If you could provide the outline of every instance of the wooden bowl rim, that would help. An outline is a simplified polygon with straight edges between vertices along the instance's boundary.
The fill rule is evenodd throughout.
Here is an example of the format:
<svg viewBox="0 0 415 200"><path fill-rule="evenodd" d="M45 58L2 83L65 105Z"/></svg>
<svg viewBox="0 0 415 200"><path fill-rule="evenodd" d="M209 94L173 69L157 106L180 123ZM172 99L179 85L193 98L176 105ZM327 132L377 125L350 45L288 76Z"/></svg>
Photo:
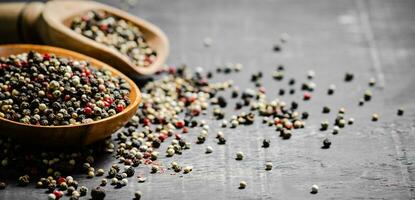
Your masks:
<svg viewBox="0 0 415 200"><path fill-rule="evenodd" d="M0 120L8 122L13 124L17 126L24 126L38 128L58 129L63 128L74 128L78 127L89 126L106 122L118 117L123 114L127 113L135 107L141 102L141 93L138 87L132 80L122 73L116 69L96 59L73 51L57 47L49 46L45 45L23 44L9 44L5 45L0 45L0 50L9 48L14 49L20 49L30 51L30 50L39 51L46 51L56 55L56 56L69 57L73 59L84 60L90 63L91 67L100 69L105 68L109 69L113 75L118 76L127 81L131 88L132 92L133 89L136 93L134 100L130 99L131 101L129 105L121 112L109 117L95 121L87 123L76 124L72 125L45 126L39 125L27 124L15 121L0 117ZM96 64L100 65L97 68ZM67 55L61 55L65 53ZM130 93L131 98L131 92ZM5 56L0 56L1 57Z"/></svg>
<svg viewBox="0 0 415 200"><path fill-rule="evenodd" d="M149 75L154 73L161 69L169 53L169 42L167 37L163 31L149 22L143 19L111 6L93 1L82 1L76 0L74 1L50 1L46 3L44 11L42 15L47 23L51 26L71 37L77 40L79 40L101 50L115 55L126 63L136 72L142 75ZM94 9L104 11L110 13L133 23L142 29L146 29L146 31L150 32L160 39L161 43L161 49L152 48L157 51L156 61L147 67L139 67L132 63L128 57L117 51L105 45L90 39L73 31L66 23L69 19L73 19L74 17L79 16L83 13ZM85 4L89 6L80 9L66 17L51 16L54 11L54 6L61 6L66 3L67 4Z"/></svg>

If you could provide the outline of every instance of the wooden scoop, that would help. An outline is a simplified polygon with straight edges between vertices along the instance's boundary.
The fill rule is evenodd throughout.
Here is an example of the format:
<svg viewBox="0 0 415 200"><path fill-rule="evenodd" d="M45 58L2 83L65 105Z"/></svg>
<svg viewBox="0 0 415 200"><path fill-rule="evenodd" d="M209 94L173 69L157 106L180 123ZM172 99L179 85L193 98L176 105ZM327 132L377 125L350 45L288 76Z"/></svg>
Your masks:
<svg viewBox="0 0 415 200"><path fill-rule="evenodd" d="M0 21L6 25L10 25L0 27L0 41L6 36L10 39L12 43L22 42L35 43L41 43L64 48L79 52L103 61L131 77L139 75L149 75L154 73L160 69L164 63L169 53L169 43L167 37L159 28L144 20L129 14L119 9L92 1L86 1L75 0L71 1L51 1L44 4L39 2L33 3L13 3L0 4ZM133 23L139 27L150 47L158 53L156 59L151 65L144 67L138 67L131 62L129 58L116 50L110 48L103 44L94 41L70 29L70 25L74 17L81 16L91 10L101 10L117 16Z"/></svg>
<svg viewBox="0 0 415 200"><path fill-rule="evenodd" d="M67 57L78 60L85 60L92 64L91 66L99 69L104 68L112 72L112 76L117 76L125 79L131 88L129 97L131 102L123 111L107 118L87 123L76 125L45 126L26 124L9 120L4 118L0 118L0 135L7 136L18 140L23 143L36 144L49 147L53 147L74 146L78 147L89 144L107 137L126 124L131 117L136 113L139 104L141 100L141 94L134 82L117 70L97 60L75 52L59 48L47 46L35 45L0 45L0 57L4 57L22 53L26 53L32 50L42 53L52 53L58 56Z"/></svg>

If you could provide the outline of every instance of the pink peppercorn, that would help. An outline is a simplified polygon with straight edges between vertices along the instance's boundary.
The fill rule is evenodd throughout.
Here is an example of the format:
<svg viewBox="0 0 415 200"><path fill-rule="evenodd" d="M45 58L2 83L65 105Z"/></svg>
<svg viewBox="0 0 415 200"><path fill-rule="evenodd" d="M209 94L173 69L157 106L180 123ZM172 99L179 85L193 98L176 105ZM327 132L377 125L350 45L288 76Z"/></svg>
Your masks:
<svg viewBox="0 0 415 200"><path fill-rule="evenodd" d="M307 92L305 92L303 98L304 100L308 100L311 99L311 94Z"/></svg>
<svg viewBox="0 0 415 200"><path fill-rule="evenodd" d="M116 107L116 111L118 112L122 112L124 109L124 105L120 104L119 103Z"/></svg>
<svg viewBox="0 0 415 200"><path fill-rule="evenodd" d="M183 128L185 124L183 120L180 120L176 122L176 127L179 128Z"/></svg>
<svg viewBox="0 0 415 200"><path fill-rule="evenodd" d="M91 108L87 106L87 107L84 108L84 113L87 115L91 115L92 113L92 109Z"/></svg>

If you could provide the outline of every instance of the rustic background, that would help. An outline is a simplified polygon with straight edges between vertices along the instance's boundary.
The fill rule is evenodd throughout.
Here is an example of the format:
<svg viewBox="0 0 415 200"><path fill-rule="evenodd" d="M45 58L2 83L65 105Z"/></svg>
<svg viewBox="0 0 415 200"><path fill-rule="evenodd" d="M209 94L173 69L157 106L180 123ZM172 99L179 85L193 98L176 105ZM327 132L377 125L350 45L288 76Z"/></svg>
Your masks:
<svg viewBox="0 0 415 200"><path fill-rule="evenodd" d="M181 176L168 173L149 175L146 183L138 183L133 177L127 187L116 189L106 185L108 199L132 199L135 190L143 191L143 199L414 199L415 120L415 11L415 0L258 0L147 0L129 1L109 0L105 3L124 9L155 24L165 31L171 42L171 52L168 63L174 65L185 63L193 67L202 66L206 69L214 69L219 65L229 62L242 63L245 67L239 75L216 76L214 80L235 79L240 88L254 87L249 81L251 73L261 71L266 75L263 82L270 97L276 97L279 88L287 87L287 78L282 83L272 80L271 73L280 63L286 66L286 76L296 78L297 89L305 78L307 70L313 69L316 73L317 88L311 101L300 104L300 110L308 110L311 115L306 129L296 131L290 140L281 140L273 129L257 122L252 126L239 128L235 130L224 129L228 143L220 146L215 143L214 134L219 129L216 121L209 121L212 130L208 140L204 145L195 145L181 156L161 159L163 163L170 163L172 159L194 166L192 174ZM332 121L339 107L347 108L346 116L356 118L356 124L343 129L335 136L318 130L320 122L326 119ZM0 192L0 199L47 199L44 190L21 188L11 185L5 190ZM372 101L361 107L356 104L368 85L368 81L373 76L378 82ZM281 45L282 51L278 53L272 51L274 45L278 44L281 33L288 33L290 37L286 44ZM98 186L100 178L88 179L79 174L79 185ZM331 138L333 146L326 150L319 149L325 136ZM301 101L301 93L297 90L295 95L285 95L280 99ZM103 158L99 166L107 169L114 160L109 156ZM355 79L350 83L342 82L346 71L355 73ZM337 84L335 96L326 96L326 90L329 84ZM246 159L238 162L233 159L236 151L244 151ZM260 148L263 138L271 138L271 147L267 149ZM211 37L214 43L208 49L202 45L204 37ZM312 184L318 184L321 190L315 196L309 193ZM271 171L264 171L265 161L272 161L275 168ZM320 113L324 105L331 107L332 111L328 116ZM406 111L403 117L396 117L396 109L403 106ZM214 153L207 155L203 152L207 145L214 146ZM370 122L373 111L380 114L379 122ZM238 190L240 180L244 180L249 184L245 190ZM194 130L187 137L194 142L198 131ZM149 169L141 165L137 171L147 174ZM230 115L234 103L228 109ZM165 144L160 151L165 151Z"/></svg>

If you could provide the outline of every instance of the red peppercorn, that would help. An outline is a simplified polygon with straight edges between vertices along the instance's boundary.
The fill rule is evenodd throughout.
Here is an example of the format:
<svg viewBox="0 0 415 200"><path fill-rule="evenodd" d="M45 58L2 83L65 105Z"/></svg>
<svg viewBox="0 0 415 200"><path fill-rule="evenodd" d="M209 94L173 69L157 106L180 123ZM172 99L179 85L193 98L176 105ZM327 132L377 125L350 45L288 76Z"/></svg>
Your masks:
<svg viewBox="0 0 415 200"><path fill-rule="evenodd" d="M200 114L200 110L198 109L192 109L191 113L193 117L194 116L198 116Z"/></svg>
<svg viewBox="0 0 415 200"><path fill-rule="evenodd" d="M99 26L101 30L106 31L108 30L108 25L104 24L102 24Z"/></svg>
<svg viewBox="0 0 415 200"><path fill-rule="evenodd" d="M124 105L120 104L119 104L116 106L116 110L118 113L123 111L124 109Z"/></svg>
<svg viewBox="0 0 415 200"><path fill-rule="evenodd" d="M159 137L158 137L161 142L162 142L169 137L168 136L167 134L160 134Z"/></svg>
<svg viewBox="0 0 415 200"><path fill-rule="evenodd" d="M151 156L150 152L146 152L143 154L143 158L149 158Z"/></svg>
<svg viewBox="0 0 415 200"><path fill-rule="evenodd" d="M303 98L304 100L308 100L311 99L311 94L307 92L305 92Z"/></svg>
<svg viewBox="0 0 415 200"><path fill-rule="evenodd" d="M179 128L183 128L185 124L186 123L182 120L180 120L176 122L176 127Z"/></svg>
<svg viewBox="0 0 415 200"><path fill-rule="evenodd" d="M64 182L66 182L66 179L63 177L59 177L56 182L57 182L58 186L59 185Z"/></svg>
<svg viewBox="0 0 415 200"><path fill-rule="evenodd" d="M43 60L49 61L51 57L49 53L45 53L44 55L43 53Z"/></svg>
<svg viewBox="0 0 415 200"><path fill-rule="evenodd" d="M147 118L146 117L143 121L143 125L145 126L149 126L151 123L151 121Z"/></svg>
<svg viewBox="0 0 415 200"><path fill-rule="evenodd" d="M177 133L176 132L175 137L178 141L179 140L181 139L181 135Z"/></svg>
<svg viewBox="0 0 415 200"><path fill-rule="evenodd" d="M65 95L64 98L65 101L69 101L71 98L71 96L69 95Z"/></svg>
<svg viewBox="0 0 415 200"><path fill-rule="evenodd" d="M168 73L171 74L175 74L176 72L176 68L172 66L171 65L168 69Z"/></svg>
<svg viewBox="0 0 415 200"><path fill-rule="evenodd" d="M110 107L111 104L107 101L104 101L104 105L106 108Z"/></svg>
<svg viewBox="0 0 415 200"><path fill-rule="evenodd" d="M87 106L88 107L84 107L84 113L87 115L91 115L92 113L92 109L91 108Z"/></svg>
<svg viewBox="0 0 415 200"><path fill-rule="evenodd" d="M182 130L182 133L188 133L189 131L190 130L186 127L185 126Z"/></svg>
<svg viewBox="0 0 415 200"><path fill-rule="evenodd" d="M113 99L109 97L105 97L107 98L104 98L104 101L109 103L110 104L114 103L113 102Z"/></svg>
<svg viewBox="0 0 415 200"><path fill-rule="evenodd" d="M55 195L56 199L60 199L63 195L63 192L58 190L56 190L52 193Z"/></svg>

